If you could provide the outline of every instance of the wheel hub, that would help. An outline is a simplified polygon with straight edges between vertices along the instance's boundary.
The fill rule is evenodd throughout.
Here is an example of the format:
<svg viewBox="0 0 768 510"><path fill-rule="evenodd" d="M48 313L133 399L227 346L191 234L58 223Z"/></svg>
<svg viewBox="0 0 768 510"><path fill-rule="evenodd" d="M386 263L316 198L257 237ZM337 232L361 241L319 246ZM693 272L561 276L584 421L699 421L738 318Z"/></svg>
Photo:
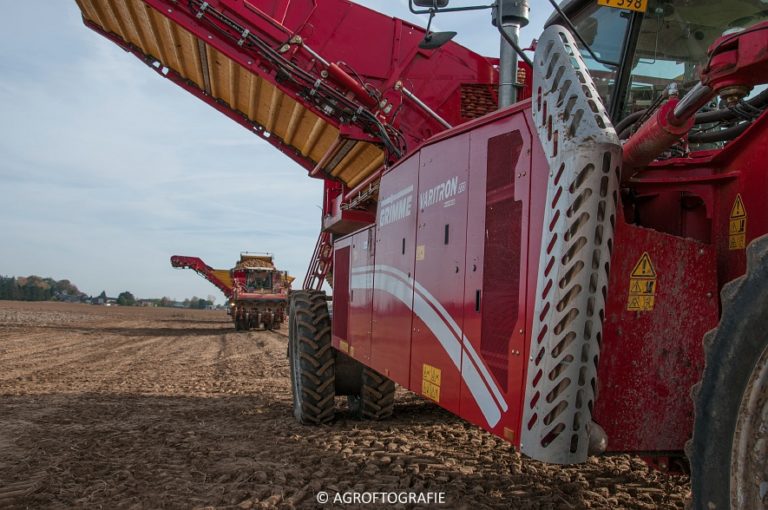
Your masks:
<svg viewBox="0 0 768 510"><path fill-rule="evenodd" d="M737 419L732 451L731 464L731 503L733 508L768 508L768 349L765 349L752 372L742 398Z"/></svg>

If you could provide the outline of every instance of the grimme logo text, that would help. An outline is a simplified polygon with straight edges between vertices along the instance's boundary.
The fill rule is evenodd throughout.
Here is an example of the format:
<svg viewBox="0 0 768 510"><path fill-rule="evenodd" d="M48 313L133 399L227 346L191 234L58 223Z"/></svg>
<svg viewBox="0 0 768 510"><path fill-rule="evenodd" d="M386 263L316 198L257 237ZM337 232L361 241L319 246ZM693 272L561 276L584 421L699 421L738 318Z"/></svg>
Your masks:
<svg viewBox="0 0 768 510"><path fill-rule="evenodd" d="M379 225L384 226L410 216L412 207L413 191L413 184L406 188L384 199L380 204Z"/></svg>

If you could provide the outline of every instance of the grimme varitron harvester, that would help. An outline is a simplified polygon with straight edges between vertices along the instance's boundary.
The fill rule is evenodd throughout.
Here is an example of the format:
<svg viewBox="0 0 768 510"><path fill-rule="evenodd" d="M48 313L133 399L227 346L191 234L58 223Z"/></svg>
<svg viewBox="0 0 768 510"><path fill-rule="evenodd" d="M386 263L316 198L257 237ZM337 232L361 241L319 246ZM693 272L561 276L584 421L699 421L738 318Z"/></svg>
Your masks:
<svg viewBox="0 0 768 510"><path fill-rule="evenodd" d="M433 33L343 0L77 0L87 25L145 61L154 70L257 134L325 183L322 229L303 290L291 293L289 346L296 418L305 424L331 421L335 395L348 395L353 411L373 420L391 415L395 381L501 437L532 458L555 463L582 463L590 453L636 452L660 466L689 459L696 508L761 508L768 493L768 225L766 154L768 91L768 11L763 0L570 0L562 3L539 39L532 63L516 45L517 30L528 22L526 0L497 0L490 8L503 41L500 59L482 57L450 41L451 34ZM431 14L452 9L447 0L412 0L411 10ZM331 323L320 286L332 267L334 315ZM518 68L525 71L525 83L514 83Z"/></svg>
<svg viewBox="0 0 768 510"><path fill-rule="evenodd" d="M222 291L228 300L227 312L231 317L237 331L261 327L268 330L279 329L285 319L288 296L293 278L275 268L272 255L242 253L234 268L228 270L214 269L203 262L200 258L175 255L171 257L171 266L178 268L186 268L194 270Z"/></svg>

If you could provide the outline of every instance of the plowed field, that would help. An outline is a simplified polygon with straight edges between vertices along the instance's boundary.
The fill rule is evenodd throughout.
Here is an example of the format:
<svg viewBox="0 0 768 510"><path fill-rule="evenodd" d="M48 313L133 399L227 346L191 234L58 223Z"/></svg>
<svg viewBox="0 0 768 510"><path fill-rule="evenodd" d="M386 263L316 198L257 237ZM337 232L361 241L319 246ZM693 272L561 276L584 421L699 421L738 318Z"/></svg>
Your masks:
<svg viewBox="0 0 768 510"><path fill-rule="evenodd" d="M623 455L592 460L582 466L563 468L524 460L505 443L405 391L399 391L394 418L377 424L352 420L341 410L332 426L306 428L293 422L285 336L279 332L236 332L223 312L10 302L0 301L0 508L335 508L317 503L316 493L399 491L444 493L446 503L439 508L682 508L688 491L688 478L650 471L640 460Z"/></svg>

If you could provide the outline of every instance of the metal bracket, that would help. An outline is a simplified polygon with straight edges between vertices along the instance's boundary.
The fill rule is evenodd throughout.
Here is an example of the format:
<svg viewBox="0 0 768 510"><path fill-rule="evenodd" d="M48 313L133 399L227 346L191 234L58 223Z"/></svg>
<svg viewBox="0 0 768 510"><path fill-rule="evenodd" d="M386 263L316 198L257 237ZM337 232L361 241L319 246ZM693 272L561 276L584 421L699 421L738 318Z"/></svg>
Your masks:
<svg viewBox="0 0 768 510"><path fill-rule="evenodd" d="M207 8L209 7L209 3L207 1L203 2L199 10L196 14L196 19L201 19L203 16Z"/></svg>
<svg viewBox="0 0 768 510"><path fill-rule="evenodd" d="M241 37L238 41L237 44L238 46L242 46L247 39L250 33L249 29L245 29L241 35Z"/></svg>

